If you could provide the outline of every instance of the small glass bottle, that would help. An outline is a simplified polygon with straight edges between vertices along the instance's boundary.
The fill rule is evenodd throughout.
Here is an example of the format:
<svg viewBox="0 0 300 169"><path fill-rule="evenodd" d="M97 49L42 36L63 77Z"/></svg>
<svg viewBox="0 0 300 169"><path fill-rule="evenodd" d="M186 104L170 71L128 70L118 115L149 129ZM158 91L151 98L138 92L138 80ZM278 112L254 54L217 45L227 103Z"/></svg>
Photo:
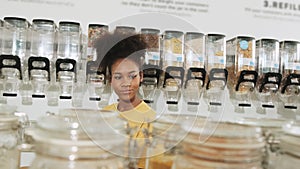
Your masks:
<svg viewBox="0 0 300 169"><path fill-rule="evenodd" d="M19 169L19 165L20 153L18 149L18 145L20 142L20 138L18 134L18 128L19 124L18 121L18 117L14 115L16 108L12 106L4 105L0 105L0 156L0 168L7 169Z"/></svg>

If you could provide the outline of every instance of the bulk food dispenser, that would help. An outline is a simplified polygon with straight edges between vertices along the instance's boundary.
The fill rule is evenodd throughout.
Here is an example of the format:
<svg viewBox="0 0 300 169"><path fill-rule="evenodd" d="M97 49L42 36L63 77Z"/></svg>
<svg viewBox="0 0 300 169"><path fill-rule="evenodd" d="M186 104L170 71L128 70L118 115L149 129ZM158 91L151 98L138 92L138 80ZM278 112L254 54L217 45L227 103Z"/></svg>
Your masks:
<svg viewBox="0 0 300 169"><path fill-rule="evenodd" d="M79 67L79 64L81 60L81 33L82 35L80 23L76 22L66 21L60 21L59 24L58 33L58 37L57 41L58 45L57 53L56 68L57 81L59 81L61 86L61 92L60 99L72 99L72 87L76 80L77 67Z"/></svg>
<svg viewBox="0 0 300 169"><path fill-rule="evenodd" d="M30 35L31 45L30 56L28 60L28 69L29 77L33 85L34 89L32 96L34 98L45 98L45 89L49 84L51 75L49 74L54 73L55 68L56 54L56 33L57 29L56 25L53 20L41 19L33 19L32 24Z"/></svg>
<svg viewBox="0 0 300 169"><path fill-rule="evenodd" d="M164 72L163 79L163 85L164 97L168 106L169 110L172 110L177 111L178 109L178 104L180 100L181 96L181 89L183 85L184 75L184 69L183 46L184 36L183 32L170 30L168 30L164 32L163 39L163 44L162 57L163 61L162 65L162 69Z"/></svg>
<svg viewBox="0 0 300 169"><path fill-rule="evenodd" d="M261 39L256 41L256 53L257 59L258 77L256 89L255 95L256 94L255 100L256 104L256 112L260 113L264 113L268 110L273 110L275 114L277 109L274 109L277 102L276 93L279 89L282 77L280 73L280 64L279 45L279 41L275 39Z"/></svg>
<svg viewBox="0 0 300 169"><path fill-rule="evenodd" d="M4 23L2 31L2 52L0 58L1 82L2 80L3 88L2 95L6 97L17 97L18 93L18 87L19 83L22 78L24 71L27 70L27 66L26 62L27 56L27 50L30 45L28 41L28 32L30 25L26 19L17 17L4 17ZM5 103L5 98L4 101Z"/></svg>
<svg viewBox="0 0 300 169"><path fill-rule="evenodd" d="M280 104L278 108L278 113L282 115L283 116L290 118L294 118L297 112L299 112L300 107L300 43L297 41L281 41L280 44L281 69L282 78L282 82L279 90L278 95L280 102L279 101Z"/></svg>
<svg viewBox="0 0 300 169"><path fill-rule="evenodd" d="M228 77L231 81L228 81L228 86L231 100L235 108L235 112L239 113L244 112L244 108L250 108L253 104L251 99L252 91L254 91L257 79L256 65L255 58L255 41L254 37L248 36L238 36L227 41L227 59L226 64L228 72Z"/></svg>
<svg viewBox="0 0 300 169"><path fill-rule="evenodd" d="M89 24L88 31L88 54L86 70L87 84L88 84L89 100L91 101L95 101L99 102L99 106L102 107L108 104L108 100L111 94L111 90L109 85L107 82L107 71L99 65L99 58L97 58L97 52L95 46L95 41L106 33L108 32L108 28L110 28L106 25L98 24Z"/></svg>
<svg viewBox="0 0 300 169"><path fill-rule="evenodd" d="M156 105L158 98L160 94L160 90L158 90L160 77L162 70L161 72L161 67L160 46L160 30L156 29L148 28L142 28L141 31L142 38L145 40L147 46L146 51L144 64L142 70L143 68L143 80L142 85L141 83L143 93L142 94L143 100L155 110L156 110Z"/></svg>
<svg viewBox="0 0 300 169"><path fill-rule="evenodd" d="M226 86L228 73L226 69L225 70L226 58L226 46L225 35L221 34L207 34L205 38L206 57L206 59L205 65L208 76L207 84L206 85L206 89L203 96L208 106L208 110L211 112L218 112L222 111L224 104L225 93L224 90Z"/></svg>
<svg viewBox="0 0 300 169"><path fill-rule="evenodd" d="M205 66L205 35L199 32L187 32L185 35L184 51L185 59L185 83L183 89L183 97L187 105L189 111L193 111L197 113L198 107L200 104L200 99L202 95L204 88L206 75Z"/></svg>

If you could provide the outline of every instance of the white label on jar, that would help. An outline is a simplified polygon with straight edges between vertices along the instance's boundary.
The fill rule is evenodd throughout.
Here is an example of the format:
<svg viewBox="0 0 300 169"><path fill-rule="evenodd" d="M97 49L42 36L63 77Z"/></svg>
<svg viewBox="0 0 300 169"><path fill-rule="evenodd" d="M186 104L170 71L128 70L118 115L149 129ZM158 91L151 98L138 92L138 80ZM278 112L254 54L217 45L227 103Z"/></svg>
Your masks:
<svg viewBox="0 0 300 169"><path fill-rule="evenodd" d="M92 47L88 47L87 50L87 54L88 56L93 55L93 48Z"/></svg>
<svg viewBox="0 0 300 169"><path fill-rule="evenodd" d="M187 62L204 62L204 58L203 55L200 54L190 53L186 55L186 58Z"/></svg>
<svg viewBox="0 0 300 169"><path fill-rule="evenodd" d="M300 63L289 62L285 64L285 69L296 70L300 70Z"/></svg>
<svg viewBox="0 0 300 169"><path fill-rule="evenodd" d="M217 64L225 64L225 60L224 60L223 56L211 56L210 58L209 56L208 63Z"/></svg>
<svg viewBox="0 0 300 169"><path fill-rule="evenodd" d="M147 52L146 54L146 58L144 59L149 60L155 60L159 61L160 59L160 57L159 52Z"/></svg>
<svg viewBox="0 0 300 169"><path fill-rule="evenodd" d="M255 64L252 58L239 58L239 65L242 66L255 66Z"/></svg>
<svg viewBox="0 0 300 169"><path fill-rule="evenodd" d="M165 55L165 59L166 61L170 61L183 62L183 56L181 54L177 54L167 53Z"/></svg>
<svg viewBox="0 0 300 169"><path fill-rule="evenodd" d="M279 67L279 63L275 62L277 61L272 61L271 60L267 61L263 62L263 63L262 67L265 68L274 68L278 69Z"/></svg>

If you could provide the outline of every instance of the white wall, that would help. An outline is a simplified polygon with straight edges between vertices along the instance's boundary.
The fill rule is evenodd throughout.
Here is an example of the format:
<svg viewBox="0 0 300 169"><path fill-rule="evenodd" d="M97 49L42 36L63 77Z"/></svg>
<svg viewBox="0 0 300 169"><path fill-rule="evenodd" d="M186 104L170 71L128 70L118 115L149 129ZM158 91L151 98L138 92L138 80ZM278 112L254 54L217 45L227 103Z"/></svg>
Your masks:
<svg viewBox="0 0 300 169"><path fill-rule="evenodd" d="M1 0L1 4L0 9L1 13L0 17L11 16L19 16L27 18L30 22L34 18L48 18L53 19L57 22L61 20L72 20L81 22L84 31L87 31L87 23L104 23L113 25L118 24L130 25L135 26L139 29L139 27L151 27L156 26L162 30L167 28L188 31L193 27L202 32L218 32L225 33L228 38L240 34L247 34L255 36L256 38L265 37L272 37L280 40L285 39L300 39L299 29L300 23L300 2L297 0L237 0L146 0L116 0L110 1L88 0ZM149 11L152 12L160 12L172 14L171 19L160 17L157 14L153 16L146 15L146 19L132 19L132 15L138 15ZM178 19L184 21L185 24L177 23Z"/></svg>

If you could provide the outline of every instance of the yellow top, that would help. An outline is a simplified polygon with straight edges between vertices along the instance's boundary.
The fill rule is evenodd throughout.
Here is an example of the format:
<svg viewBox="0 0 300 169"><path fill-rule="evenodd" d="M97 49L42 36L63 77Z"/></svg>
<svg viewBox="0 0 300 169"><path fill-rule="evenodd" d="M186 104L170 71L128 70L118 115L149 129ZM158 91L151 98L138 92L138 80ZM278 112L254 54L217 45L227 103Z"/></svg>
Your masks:
<svg viewBox="0 0 300 169"><path fill-rule="evenodd" d="M120 112L117 110L118 103L115 103L107 106L103 108L103 110L107 110L119 112L121 117L127 120L128 122L129 127L136 130L134 133L134 138L145 138L144 134L142 130L145 128L148 129L148 133L152 133L152 125L149 123L154 120L156 116L156 112L143 101L133 109L131 110ZM138 163L138 167L141 168L145 168L145 159L141 158ZM143 140L139 140L139 145L140 145L144 144L145 140L141 139ZM146 152L145 150L144 153Z"/></svg>

